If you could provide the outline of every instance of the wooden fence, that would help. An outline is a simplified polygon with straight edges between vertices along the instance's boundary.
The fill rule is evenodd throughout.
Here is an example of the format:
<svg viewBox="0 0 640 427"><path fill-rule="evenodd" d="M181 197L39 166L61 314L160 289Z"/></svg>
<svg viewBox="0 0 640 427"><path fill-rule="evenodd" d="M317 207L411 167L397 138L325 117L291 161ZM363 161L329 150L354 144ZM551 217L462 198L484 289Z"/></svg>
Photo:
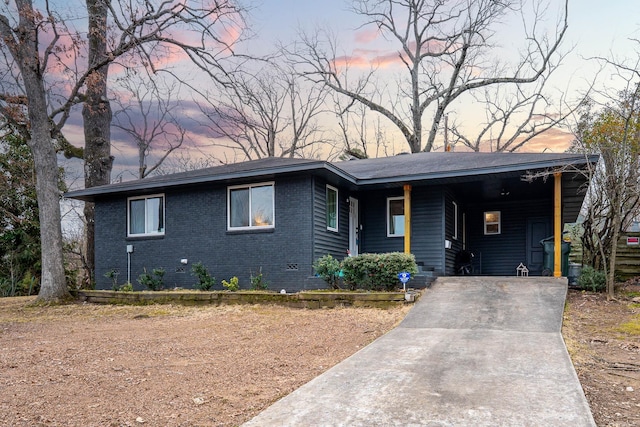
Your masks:
<svg viewBox="0 0 640 427"><path fill-rule="evenodd" d="M618 281L625 281L632 278L640 276L640 245L633 244L633 238L637 238L640 242L640 232L626 232L621 234L618 243L616 261L616 276ZM582 249L580 241L576 239L571 241L571 251L569 257L569 261L573 263L582 263ZM628 244L627 238L631 238L631 244Z"/></svg>
<svg viewBox="0 0 640 427"><path fill-rule="evenodd" d="M616 261L616 276L621 282L640 275L640 245L634 243L640 240L640 232L627 232L622 234L622 235L618 242Z"/></svg>

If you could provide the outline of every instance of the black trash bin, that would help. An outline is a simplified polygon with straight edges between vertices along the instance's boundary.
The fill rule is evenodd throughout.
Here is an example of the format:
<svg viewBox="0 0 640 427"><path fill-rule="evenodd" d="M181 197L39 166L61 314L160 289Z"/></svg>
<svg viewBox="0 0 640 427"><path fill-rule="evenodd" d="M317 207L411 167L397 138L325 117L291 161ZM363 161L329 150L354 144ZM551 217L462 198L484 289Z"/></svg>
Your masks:
<svg viewBox="0 0 640 427"><path fill-rule="evenodd" d="M543 247L543 267L542 276L552 276L554 271L554 236L551 236L540 241L540 243ZM566 242L563 240L561 244L561 272L562 276L567 277L569 264L569 255L571 246L570 242Z"/></svg>

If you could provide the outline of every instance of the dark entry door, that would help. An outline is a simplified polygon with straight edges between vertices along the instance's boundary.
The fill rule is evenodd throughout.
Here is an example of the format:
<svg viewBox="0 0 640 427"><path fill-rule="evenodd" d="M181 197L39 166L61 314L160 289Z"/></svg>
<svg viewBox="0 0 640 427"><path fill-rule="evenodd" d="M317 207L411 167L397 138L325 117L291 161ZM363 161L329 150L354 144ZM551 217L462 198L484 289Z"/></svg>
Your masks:
<svg viewBox="0 0 640 427"><path fill-rule="evenodd" d="M543 248L539 241L549 236L551 232L551 224L548 218L541 217L527 218L527 266L530 275L541 275L543 267Z"/></svg>

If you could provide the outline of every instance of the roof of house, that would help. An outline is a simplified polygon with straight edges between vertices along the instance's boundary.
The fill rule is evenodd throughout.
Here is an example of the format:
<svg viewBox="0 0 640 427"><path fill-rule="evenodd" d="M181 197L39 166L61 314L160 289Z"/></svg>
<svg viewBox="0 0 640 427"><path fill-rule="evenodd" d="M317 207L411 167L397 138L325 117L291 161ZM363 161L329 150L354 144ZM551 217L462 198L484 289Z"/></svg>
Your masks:
<svg viewBox="0 0 640 427"><path fill-rule="evenodd" d="M357 160L335 163L337 167L363 181L370 183L375 180L385 180L394 179L405 180L409 178L415 179L419 177L430 178L440 178L444 177L478 175L493 173L517 171L583 164L588 162L584 155L545 153L488 153L466 152L432 152L400 155L392 157Z"/></svg>
<svg viewBox="0 0 640 427"><path fill-rule="evenodd" d="M395 183L418 182L466 177L466 178L499 173L510 173L570 166L578 166L596 162L598 157L577 154L533 153L514 153L432 152L400 155L391 157L332 162L304 159L278 158L269 158L231 164L107 185L69 192L65 197L91 201L100 195L119 194L127 194L140 191L163 190L172 187L213 182L230 182L242 179L267 179L283 175L297 173L313 173L326 176L332 175L355 186L393 185Z"/></svg>

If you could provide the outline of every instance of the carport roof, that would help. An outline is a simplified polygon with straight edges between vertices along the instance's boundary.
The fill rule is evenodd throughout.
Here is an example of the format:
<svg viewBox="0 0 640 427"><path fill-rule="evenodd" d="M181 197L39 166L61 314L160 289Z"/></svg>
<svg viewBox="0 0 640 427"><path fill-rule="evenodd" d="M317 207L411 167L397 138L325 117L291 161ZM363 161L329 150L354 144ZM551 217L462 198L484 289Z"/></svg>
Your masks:
<svg viewBox="0 0 640 427"><path fill-rule="evenodd" d="M564 153L559 154L551 153L488 153L466 152L434 152L400 155L386 158L366 159L335 163L340 169L357 178L360 184L372 184L385 182L425 180L482 175L511 172L516 172L573 166L577 167L597 161L598 157Z"/></svg>
<svg viewBox="0 0 640 427"><path fill-rule="evenodd" d="M572 166L578 167L597 161L598 157L577 154L533 153L493 153L457 152L433 153L400 154L392 157L332 162L305 159L269 158L231 164L190 171L95 187L66 193L66 197L88 201L92 201L101 196L138 193L142 191L162 191L169 188L207 183L228 183L251 179L272 179L278 176L300 173L337 177L353 186L373 186L447 179L464 178L501 173L511 173Z"/></svg>

